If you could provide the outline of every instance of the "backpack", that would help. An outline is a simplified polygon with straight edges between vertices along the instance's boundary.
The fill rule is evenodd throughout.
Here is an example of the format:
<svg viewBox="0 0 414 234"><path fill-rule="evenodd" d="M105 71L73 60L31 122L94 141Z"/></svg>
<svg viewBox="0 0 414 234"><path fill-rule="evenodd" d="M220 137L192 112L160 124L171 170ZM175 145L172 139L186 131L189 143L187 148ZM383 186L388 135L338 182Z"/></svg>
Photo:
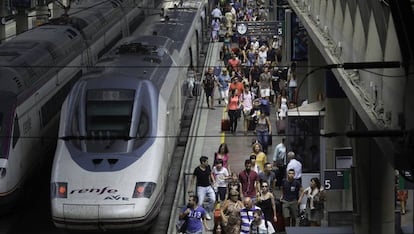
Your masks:
<svg viewBox="0 0 414 234"><path fill-rule="evenodd" d="M206 75L206 76L203 82L204 84L205 89L213 89L214 87L214 76L212 75Z"/></svg>

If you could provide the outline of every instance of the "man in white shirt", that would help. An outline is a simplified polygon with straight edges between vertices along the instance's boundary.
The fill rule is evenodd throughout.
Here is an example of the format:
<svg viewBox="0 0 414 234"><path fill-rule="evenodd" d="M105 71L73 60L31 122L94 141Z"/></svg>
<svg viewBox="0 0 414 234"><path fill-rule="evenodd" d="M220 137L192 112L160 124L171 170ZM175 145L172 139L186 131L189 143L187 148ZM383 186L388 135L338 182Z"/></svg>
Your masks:
<svg viewBox="0 0 414 234"><path fill-rule="evenodd" d="M216 8L213 9L211 13L212 18L215 19L219 19L221 22L222 14L222 13L219 7L217 5Z"/></svg>
<svg viewBox="0 0 414 234"><path fill-rule="evenodd" d="M283 137L281 141L282 142L277 145L276 145L273 156L273 163L276 163L279 167L280 165L282 166L286 165L286 153L285 138Z"/></svg>
<svg viewBox="0 0 414 234"><path fill-rule="evenodd" d="M295 159L295 153L291 151L289 153L288 151L287 157L289 162L287 165L286 171L289 171L289 169L293 169L295 172L295 174L294 179L299 181L301 184L302 165L299 161Z"/></svg>

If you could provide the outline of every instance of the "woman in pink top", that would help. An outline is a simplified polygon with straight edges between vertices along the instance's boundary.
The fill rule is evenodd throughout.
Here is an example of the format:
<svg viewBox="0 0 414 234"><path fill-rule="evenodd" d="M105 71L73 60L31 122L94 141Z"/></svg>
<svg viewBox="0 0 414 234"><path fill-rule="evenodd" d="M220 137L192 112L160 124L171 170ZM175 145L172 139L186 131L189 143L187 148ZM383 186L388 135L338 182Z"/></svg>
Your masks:
<svg viewBox="0 0 414 234"><path fill-rule="evenodd" d="M225 167L228 171L231 175L230 166L228 163L229 156L229 152L228 147L226 143L221 143L219 147L217 152L215 153L214 160L214 165L215 165L217 160L220 159L223 161L223 167Z"/></svg>
<svg viewBox="0 0 414 234"><path fill-rule="evenodd" d="M237 120L240 116L239 103L239 97L237 93L237 89L232 89L230 94L227 109L230 122L230 131L234 134L235 134L237 127Z"/></svg>

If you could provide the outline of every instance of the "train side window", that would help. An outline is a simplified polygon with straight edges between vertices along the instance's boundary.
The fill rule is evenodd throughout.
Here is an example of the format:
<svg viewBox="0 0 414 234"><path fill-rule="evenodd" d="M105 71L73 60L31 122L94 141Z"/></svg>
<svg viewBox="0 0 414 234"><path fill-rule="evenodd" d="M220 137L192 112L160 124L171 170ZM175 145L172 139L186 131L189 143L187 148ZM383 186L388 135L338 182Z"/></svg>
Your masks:
<svg viewBox="0 0 414 234"><path fill-rule="evenodd" d="M137 137L140 138L147 136L149 129L149 119L147 114L146 113L142 113L141 116L139 123L139 125L137 131Z"/></svg>
<svg viewBox="0 0 414 234"><path fill-rule="evenodd" d="M141 115L139 120L138 123L139 124L137 128L136 138L134 144L134 148L138 148L139 147L146 141L149 131L149 125L150 125L148 116L145 112L141 112Z"/></svg>
<svg viewBox="0 0 414 234"><path fill-rule="evenodd" d="M13 138L13 148L14 148L18 141L20 137L20 130L18 117L16 116L14 121Z"/></svg>
<svg viewBox="0 0 414 234"><path fill-rule="evenodd" d="M3 113L0 113L0 133L2 131L3 127Z"/></svg>

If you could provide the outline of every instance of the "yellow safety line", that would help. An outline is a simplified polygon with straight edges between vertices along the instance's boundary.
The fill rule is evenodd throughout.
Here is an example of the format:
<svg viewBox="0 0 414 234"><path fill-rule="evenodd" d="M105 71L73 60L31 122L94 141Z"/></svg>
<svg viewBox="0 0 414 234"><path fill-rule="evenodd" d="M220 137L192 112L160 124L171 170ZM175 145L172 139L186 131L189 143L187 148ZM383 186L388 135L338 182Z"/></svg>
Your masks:
<svg viewBox="0 0 414 234"><path fill-rule="evenodd" d="M225 143L225 131L222 131L221 136L221 143ZM225 118L227 106L226 105L223 109L222 119L223 119ZM220 123L221 125L221 122Z"/></svg>

